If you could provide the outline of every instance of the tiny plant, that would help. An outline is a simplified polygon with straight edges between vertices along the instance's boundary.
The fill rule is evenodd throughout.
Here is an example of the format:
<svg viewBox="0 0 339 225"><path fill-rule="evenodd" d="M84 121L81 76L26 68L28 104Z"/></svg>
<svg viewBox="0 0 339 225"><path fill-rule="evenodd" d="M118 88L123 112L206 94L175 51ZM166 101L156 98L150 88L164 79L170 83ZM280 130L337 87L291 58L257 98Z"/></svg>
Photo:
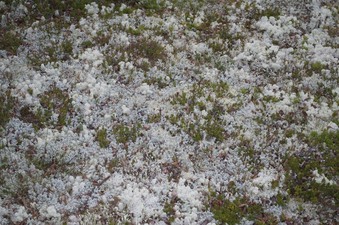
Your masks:
<svg viewBox="0 0 339 225"><path fill-rule="evenodd" d="M19 36L19 35L11 31L9 31L2 33L1 31L0 38L0 50L5 50L9 53L12 54L16 54L17 50L22 43L22 39Z"/></svg>
<svg viewBox="0 0 339 225"><path fill-rule="evenodd" d="M175 201L171 200L172 201L169 201L165 203L163 211L165 212L168 218L168 222L170 223L174 222L175 218L175 211L174 207L175 205Z"/></svg>
<svg viewBox="0 0 339 225"><path fill-rule="evenodd" d="M102 148L107 148L109 146L110 142L107 138L107 130L105 129L99 129L97 132L96 139L99 143L99 146Z"/></svg>
<svg viewBox="0 0 339 225"><path fill-rule="evenodd" d="M123 124L117 124L113 129L113 133L115 136L118 143L122 143L125 144L130 141L135 142L139 134L139 131L140 125L138 124L131 127L128 126Z"/></svg>
<svg viewBox="0 0 339 225"><path fill-rule="evenodd" d="M20 113L20 117L24 122L31 123L35 129L38 129L51 126L54 128L60 129L65 126L69 123L68 119L73 109L71 102L72 101L68 94L62 91L61 89L55 87L39 95L41 107L37 110L33 110L30 106L25 106L21 108ZM52 118L53 114L57 115L56 119Z"/></svg>
<svg viewBox="0 0 339 225"><path fill-rule="evenodd" d="M0 95L0 128L5 126L12 116L13 111L14 107L14 98L11 96L10 91L7 91L7 92Z"/></svg>
<svg viewBox="0 0 339 225"><path fill-rule="evenodd" d="M161 44L156 41L151 39L141 38L135 42L131 43L131 45L127 47L127 52L131 55L137 58L141 58L140 57L148 59L152 66L154 66L158 60L163 61L165 60L167 55L165 51L165 49Z"/></svg>
<svg viewBox="0 0 339 225"><path fill-rule="evenodd" d="M264 209L261 204L256 203L251 201L245 197L238 197L233 201L226 199L223 194L217 194L214 192L212 192L210 202L211 206L211 210L213 214L215 219L221 224L227 224L232 225L239 224L242 219L245 218L248 220L253 221L257 224L269 224L273 225L277 224L276 218L272 215L264 212Z"/></svg>
<svg viewBox="0 0 339 225"><path fill-rule="evenodd" d="M325 68L325 66L320 62L314 62L316 63L311 63L310 66L311 70L317 73L320 73L323 68Z"/></svg>
<svg viewBox="0 0 339 225"><path fill-rule="evenodd" d="M289 193L293 197L298 198L317 204L322 205L322 209L328 209L338 207L339 203L338 201L339 197L339 188L336 183L330 181L337 179L339 168L339 159L338 155L339 147L339 131L333 132L323 131L322 133L312 132L308 138L308 142L310 146L310 151L303 152L286 157L285 163L286 177L285 184ZM323 177L321 181L316 181L315 171ZM318 149L316 151L311 149Z"/></svg>

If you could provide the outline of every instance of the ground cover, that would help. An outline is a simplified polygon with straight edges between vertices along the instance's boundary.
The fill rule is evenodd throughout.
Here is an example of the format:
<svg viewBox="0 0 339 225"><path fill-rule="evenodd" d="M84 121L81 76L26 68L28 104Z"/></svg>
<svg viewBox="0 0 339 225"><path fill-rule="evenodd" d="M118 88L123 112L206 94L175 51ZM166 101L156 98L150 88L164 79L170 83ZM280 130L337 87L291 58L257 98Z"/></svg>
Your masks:
<svg viewBox="0 0 339 225"><path fill-rule="evenodd" d="M70 1L0 0L0 185L0 224L259 224L337 224L338 220L339 82L338 62L339 52L339 5L334 1L205 0L189 1L178 0L168 1L160 0Z"/></svg>

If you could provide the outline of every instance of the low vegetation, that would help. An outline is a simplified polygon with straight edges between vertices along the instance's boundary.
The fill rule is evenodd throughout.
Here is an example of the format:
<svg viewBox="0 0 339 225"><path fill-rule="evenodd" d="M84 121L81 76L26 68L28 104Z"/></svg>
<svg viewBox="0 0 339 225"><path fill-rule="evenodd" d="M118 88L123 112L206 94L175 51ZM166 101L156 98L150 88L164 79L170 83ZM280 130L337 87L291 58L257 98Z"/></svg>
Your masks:
<svg viewBox="0 0 339 225"><path fill-rule="evenodd" d="M338 202L339 90L337 42L338 7L332 1L304 3L296 1L286 5L276 1L218 0L115 0L81 1L59 0L46 1L30 0L2 0L0 4L0 139L0 224L277 224L336 224L339 219L337 214Z"/></svg>

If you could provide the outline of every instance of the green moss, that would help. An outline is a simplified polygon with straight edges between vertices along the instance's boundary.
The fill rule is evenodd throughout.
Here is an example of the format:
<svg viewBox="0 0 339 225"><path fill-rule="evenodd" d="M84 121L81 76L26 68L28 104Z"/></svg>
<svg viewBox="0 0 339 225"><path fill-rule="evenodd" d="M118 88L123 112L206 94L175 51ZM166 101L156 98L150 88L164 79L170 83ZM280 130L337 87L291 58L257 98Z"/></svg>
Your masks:
<svg viewBox="0 0 339 225"><path fill-rule="evenodd" d="M49 167L51 167L53 163L52 162L48 162L43 159L41 159L37 157L33 157L30 161L35 167L36 168L42 171L46 171Z"/></svg>
<svg viewBox="0 0 339 225"><path fill-rule="evenodd" d="M234 181L231 181L227 184L227 188L228 192L233 193L231 194L236 194L237 190L236 185Z"/></svg>
<svg viewBox="0 0 339 225"><path fill-rule="evenodd" d="M292 101L293 104L297 104L301 103L301 99L298 95L297 97L295 97Z"/></svg>
<svg viewBox="0 0 339 225"><path fill-rule="evenodd" d="M287 202L284 196L279 192L276 197L276 201L277 205L281 206L285 206Z"/></svg>
<svg viewBox="0 0 339 225"><path fill-rule="evenodd" d="M243 88L239 91L244 95L246 95L250 93L250 90L246 88Z"/></svg>
<svg viewBox="0 0 339 225"><path fill-rule="evenodd" d="M120 12L122 14L129 14L133 13L134 9L129 7L127 7Z"/></svg>
<svg viewBox="0 0 339 225"><path fill-rule="evenodd" d="M166 56L165 50L163 46L157 42L152 40L147 40L143 39L142 41L141 39L140 45L138 50L140 51L142 56L149 59L152 62L154 62L160 59L164 60Z"/></svg>
<svg viewBox="0 0 339 225"><path fill-rule="evenodd" d="M188 113L188 116L182 115L184 114L167 116L171 123L179 126L182 130L190 135L194 142L201 141L205 137L208 139L213 139L217 142L222 142L225 138L225 131L224 129L225 125L222 118L226 109L216 100L212 97L212 93L216 98L216 99L224 97L228 94L228 84L224 82L214 82L202 80L194 84L189 90L176 93L170 100L170 104L177 105L184 111ZM207 113L204 117L204 123L197 122L199 115L196 116L195 109L204 110L206 111L206 104L202 101L197 99L204 99L212 104L212 109L208 110Z"/></svg>
<svg viewBox="0 0 339 225"><path fill-rule="evenodd" d="M264 166L260 159L260 152L254 150L253 144L252 144L248 141L242 141L239 145L239 155L240 155L243 162L246 163L247 166L250 171L254 174L259 172Z"/></svg>
<svg viewBox="0 0 339 225"><path fill-rule="evenodd" d="M296 132L292 129L289 129L285 131L285 135L287 138L291 138L295 133Z"/></svg>
<svg viewBox="0 0 339 225"><path fill-rule="evenodd" d="M46 46L41 46L42 50L38 53L30 54L28 56L28 60L29 58L31 64L34 66L40 67L41 64L47 64L48 62L53 63L55 63L59 61L63 61L67 60L72 56L73 50L73 44L70 40L66 40L58 44L53 43Z"/></svg>
<svg viewBox="0 0 339 225"><path fill-rule="evenodd" d="M125 144L130 141L135 142L137 138L139 135L139 130L141 126L140 124L137 124L130 127L123 124L119 124L114 127L113 132L118 143L122 143Z"/></svg>
<svg viewBox="0 0 339 225"><path fill-rule="evenodd" d="M142 58L146 58L150 62L151 66L153 66L159 61L157 60L164 61L165 61L167 56L165 49L161 44L154 40L146 38L140 38L132 42L128 47L124 47L122 50L124 51L132 57L137 59Z"/></svg>
<svg viewBox="0 0 339 225"><path fill-rule="evenodd" d="M161 112L158 112L160 113L149 115L148 114L147 122L150 123L157 123L161 121Z"/></svg>
<svg viewBox="0 0 339 225"><path fill-rule="evenodd" d="M232 225L239 224L242 219L245 218L248 220L252 221L256 224L278 224L276 219L273 215L264 212L264 209L261 204L259 204L252 202L248 199L244 197L239 197L232 201L225 199L223 195L219 194L211 193L210 202L211 211L215 219L221 224L227 224Z"/></svg>
<svg viewBox="0 0 339 225"><path fill-rule="evenodd" d="M29 106L25 106L20 109L20 113L19 118L24 122L28 123L32 123L35 128L38 129L42 126L41 122L43 121L39 120L39 116L34 113L30 108Z"/></svg>
<svg viewBox="0 0 339 225"><path fill-rule="evenodd" d="M211 210L216 220L223 224L226 223L230 225L234 225L239 223L242 217L242 214L240 206L239 208L240 203L240 199L238 198L234 201L232 202L226 199L225 199L220 195L215 199L214 199L211 206Z"/></svg>
<svg viewBox="0 0 339 225"><path fill-rule="evenodd" d="M14 32L12 31L4 31L6 32L1 32L0 37L0 48L1 50L5 50L10 54L16 54L17 52L17 50L22 43L22 40L20 36Z"/></svg>
<svg viewBox="0 0 339 225"><path fill-rule="evenodd" d="M147 16L151 16L156 13L157 14L161 13L164 10L165 6L165 1L161 0L140 0L139 3L140 3L140 7L146 10L146 14Z"/></svg>
<svg viewBox="0 0 339 225"><path fill-rule="evenodd" d="M69 97L67 93L55 87L50 90L39 95L41 107L37 111L33 111L30 106L25 106L21 108L20 113L20 119L28 123L32 123L33 127L38 130L38 129L50 126L54 128L60 129L65 126L69 123L68 118L73 109L71 102L72 101ZM53 113L58 114L57 121L54 121L52 118Z"/></svg>
<svg viewBox="0 0 339 225"><path fill-rule="evenodd" d="M268 8L264 10L260 13L260 16L265 16L269 18L269 17L273 17L277 19L279 18L280 14L281 14L279 9L277 8Z"/></svg>
<svg viewBox="0 0 339 225"><path fill-rule="evenodd" d="M279 9L277 8L267 8L263 10L258 8L255 2L251 2L253 3L246 3L245 8L246 13L245 28L248 28L246 29L250 30L254 27L252 26L254 22L259 20L263 17L265 16L269 18L271 16L277 19L279 18L280 14L281 14Z"/></svg>
<svg viewBox="0 0 339 225"><path fill-rule="evenodd" d="M105 129L100 129L98 131L97 130L96 139L99 143L100 148L107 148L109 146L110 142L107 138L107 130Z"/></svg>
<svg viewBox="0 0 339 225"><path fill-rule="evenodd" d="M333 208L338 206L339 192L339 187L335 184L327 184L324 182L318 183L313 179L315 178L313 172L316 170L330 180L335 180L338 178L339 164L339 132L332 132L324 131L319 134L313 131L308 138L309 150L301 153L286 157L285 163L286 177L285 184L291 196L301 199L304 201L309 201L313 203L322 205L322 209L329 208Z"/></svg>
<svg viewBox="0 0 339 225"><path fill-rule="evenodd" d="M336 148L338 147L335 138L337 134L337 132L330 132L326 130L319 134L318 132L314 131L310 133L309 140L312 145L318 145L323 143L325 145L321 146L322 148L324 147L332 149L332 148Z"/></svg>
<svg viewBox="0 0 339 225"><path fill-rule="evenodd" d="M339 36L339 32L337 28L338 27L332 26L327 25L326 27L325 25L323 29L326 30L328 35L332 38L338 37ZM338 19L338 15L339 14L335 15ZM339 12L339 10L336 11Z"/></svg>
<svg viewBox="0 0 339 225"><path fill-rule="evenodd" d="M335 100L337 95L336 93L331 90L333 90L331 86L326 86L322 83L318 83L318 86L316 90L315 89L314 97L314 101L320 104L323 100L324 101L330 105L332 105L334 100Z"/></svg>
<svg viewBox="0 0 339 225"><path fill-rule="evenodd" d="M174 222L175 218L175 211L174 207L175 205L175 201L173 200L170 201L165 203L163 210L166 214L168 218L167 222L168 221L170 223Z"/></svg>
<svg viewBox="0 0 339 225"><path fill-rule="evenodd" d="M73 43L71 41L67 40L61 43L63 44L61 46L64 54L72 55L73 49Z"/></svg>
<svg viewBox="0 0 339 225"><path fill-rule="evenodd" d="M278 187L279 187L279 180L274 180L271 182L271 186L273 190L274 189Z"/></svg>
<svg viewBox="0 0 339 225"><path fill-rule="evenodd" d="M212 91L215 92L217 98L220 98L225 96L225 95L229 89L229 87L227 83L222 81L218 82L208 82L206 85L211 87Z"/></svg>
<svg viewBox="0 0 339 225"><path fill-rule="evenodd" d="M232 38L232 34L231 36L229 29L231 29L227 26L223 26L225 27L222 27L218 33L219 38L223 40L230 40Z"/></svg>
<svg viewBox="0 0 339 225"><path fill-rule="evenodd" d="M178 124L179 120L179 116L171 114L172 115L166 116L167 121L168 119L170 123L174 125L177 124Z"/></svg>
<svg viewBox="0 0 339 225"><path fill-rule="evenodd" d="M225 48L223 44L214 42L210 42L212 43L209 43L209 48L210 48L212 49L214 53L216 53L224 51L224 47Z"/></svg>
<svg viewBox="0 0 339 225"><path fill-rule="evenodd" d="M120 163L118 158L115 158L113 159L107 163L107 167L108 171L110 171L112 173L116 170L114 169L118 167Z"/></svg>
<svg viewBox="0 0 339 225"><path fill-rule="evenodd" d="M326 68L325 67L322 63L321 65L321 62L314 62L316 63L311 63L310 66L311 70L317 73L320 73L322 69Z"/></svg>
<svg viewBox="0 0 339 225"><path fill-rule="evenodd" d="M134 29L130 27L127 29L127 33L137 36L141 35L146 29L146 27L142 25L141 24L138 28Z"/></svg>
<svg viewBox="0 0 339 225"><path fill-rule="evenodd" d="M94 45L91 41L87 40L88 41L84 41L81 45L81 47L86 48L84 49L89 48L90 48L94 46Z"/></svg>
<svg viewBox="0 0 339 225"><path fill-rule="evenodd" d="M223 26L225 27L221 28L219 32L218 31L219 38L225 41L227 41L231 44L235 43L235 41L242 40L244 39L244 36L239 33L233 34L230 32L230 30L229 26ZM232 45L231 46L232 48Z"/></svg>
<svg viewBox="0 0 339 225"><path fill-rule="evenodd" d="M72 20L77 21L86 16L87 10L85 9L85 5L94 2L91 0L79 0L75 1L71 0L53 0L47 1L33 0L34 7L31 7L31 11L36 15L41 15L45 17L47 19L53 19L55 16L55 10L58 10L60 15L61 15L65 14L70 16ZM96 3L98 3L99 7L103 5L108 5L112 2L108 0L97 0Z"/></svg>
<svg viewBox="0 0 339 225"><path fill-rule="evenodd" d="M218 142L222 142L224 139L224 135L225 131L224 130L224 126L221 124L215 121L212 121L208 123L207 124L204 128L205 131L208 138L216 138L214 139Z"/></svg>
<svg viewBox="0 0 339 225"><path fill-rule="evenodd" d="M30 95L33 95L33 89L32 88L28 88L27 91Z"/></svg>
<svg viewBox="0 0 339 225"><path fill-rule="evenodd" d="M105 31L101 30L100 29L97 33L95 38L94 39L96 46L103 46L108 45L111 38L111 35L107 34Z"/></svg>
<svg viewBox="0 0 339 225"><path fill-rule="evenodd" d="M171 104L175 105L174 104L186 105L187 101L188 101L186 92L182 92L182 93L177 92L173 98L172 97Z"/></svg>
<svg viewBox="0 0 339 225"><path fill-rule="evenodd" d="M155 85L160 89L162 89L170 85L169 84L169 83L165 81L164 80L162 77L151 77L147 78L143 81L149 85ZM146 67L144 70L146 71ZM148 71L148 68L147 69Z"/></svg>
<svg viewBox="0 0 339 225"><path fill-rule="evenodd" d="M265 96L264 95L263 100L267 102L271 102L275 103L280 101L279 98L278 98L274 96Z"/></svg>
<svg viewBox="0 0 339 225"><path fill-rule="evenodd" d="M6 125L8 121L12 118L14 111L15 98L11 96L11 95L10 91L6 91L5 93L0 94L0 130Z"/></svg>
<svg viewBox="0 0 339 225"><path fill-rule="evenodd" d="M49 46L45 48L45 51L49 57L46 61L42 61L42 63L45 62L57 62L58 60L58 47L54 45L53 46Z"/></svg>
<svg viewBox="0 0 339 225"><path fill-rule="evenodd" d="M73 110L72 101L72 100L67 93L58 88L54 87L49 91L45 92L44 94L40 95L40 103L44 109L44 113L46 117L49 117L52 113L53 112L58 114L58 119L56 124L54 125L57 127L61 127L67 125L68 121L67 120L67 115Z"/></svg>

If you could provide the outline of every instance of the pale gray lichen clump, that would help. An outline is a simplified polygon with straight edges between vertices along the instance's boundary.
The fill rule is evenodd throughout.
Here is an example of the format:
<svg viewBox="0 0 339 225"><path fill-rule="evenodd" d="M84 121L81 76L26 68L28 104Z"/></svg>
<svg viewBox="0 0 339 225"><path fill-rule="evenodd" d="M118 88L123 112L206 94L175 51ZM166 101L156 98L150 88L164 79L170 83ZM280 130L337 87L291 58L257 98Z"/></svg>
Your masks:
<svg viewBox="0 0 339 225"><path fill-rule="evenodd" d="M99 1L46 1L0 1L1 26L0 50L0 224L267 224L336 224L339 219L336 211L338 207L339 95L338 51L339 41L339 7L336 1L203 0L197 1L171 0Z"/></svg>

